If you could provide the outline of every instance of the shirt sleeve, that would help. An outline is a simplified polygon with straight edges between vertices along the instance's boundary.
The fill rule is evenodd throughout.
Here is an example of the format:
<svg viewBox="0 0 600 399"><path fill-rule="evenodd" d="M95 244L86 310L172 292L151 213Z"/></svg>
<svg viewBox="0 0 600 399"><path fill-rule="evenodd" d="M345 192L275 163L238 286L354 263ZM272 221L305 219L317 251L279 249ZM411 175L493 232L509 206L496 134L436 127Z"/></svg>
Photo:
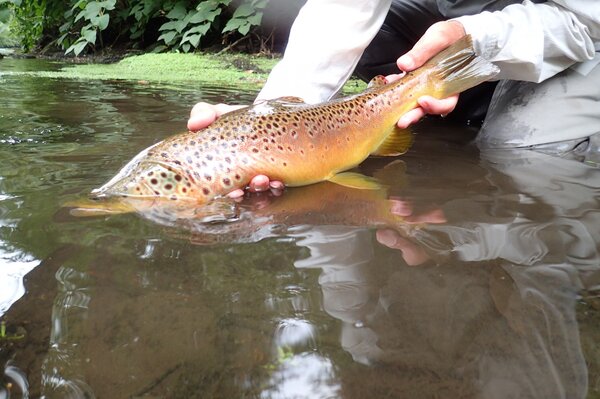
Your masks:
<svg viewBox="0 0 600 399"><path fill-rule="evenodd" d="M335 0L308 0L299 13L292 27L288 43L282 60L273 68L265 85L256 100L270 99L285 96L298 96L308 103L315 103L328 100L336 94L351 75L365 49L380 29L390 7L391 0L375 1Z"/></svg>
<svg viewBox="0 0 600 399"><path fill-rule="evenodd" d="M511 5L498 12L484 12L474 15L454 18L463 24L465 31L473 37L476 52L500 67L501 72L497 79L507 79L540 82L578 63L594 59L596 50L600 47L600 2L585 0L560 0L537 4L527 0L520 4Z"/></svg>

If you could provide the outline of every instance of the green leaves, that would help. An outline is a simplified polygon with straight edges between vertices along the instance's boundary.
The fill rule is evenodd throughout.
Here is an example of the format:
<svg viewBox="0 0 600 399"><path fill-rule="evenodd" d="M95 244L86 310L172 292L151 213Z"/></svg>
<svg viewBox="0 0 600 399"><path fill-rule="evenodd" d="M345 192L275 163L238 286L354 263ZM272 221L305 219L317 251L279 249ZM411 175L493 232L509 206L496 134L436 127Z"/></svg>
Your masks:
<svg viewBox="0 0 600 399"><path fill-rule="evenodd" d="M72 23L63 24L60 28L62 34L58 40L58 44L68 44L67 38L70 34L73 26L82 21L79 37L66 49L65 54L72 52L77 56L88 46L95 46L97 38L99 37L98 32L106 30L110 22L110 15L108 11L114 10L116 5L116 0L93 1L85 0L78 0L64 16L69 19L76 11L77 13Z"/></svg>
<svg viewBox="0 0 600 399"><path fill-rule="evenodd" d="M201 38L207 34L218 16L222 13L222 7L226 6L232 0L206 0L199 3L195 9L188 10L186 6L187 1L178 1L166 15L169 21L163 24L159 29L162 33L158 39L163 41L165 45L186 52L199 47Z"/></svg>
<svg viewBox="0 0 600 399"><path fill-rule="evenodd" d="M169 21L164 23L159 29L162 33L158 39L168 47L187 52L200 46L201 39L212 30L218 29L221 22L219 18L232 0L203 0L195 8L190 10L186 8L187 1L178 1L166 15ZM248 34L252 27L259 26L262 19L263 11L269 0L245 0L235 10L232 16L221 31L223 33L236 31L243 35Z"/></svg>
<svg viewBox="0 0 600 399"><path fill-rule="evenodd" d="M148 47L149 44L157 51L170 50L189 52L201 47L204 41L219 42L224 32L226 39L232 35L248 35L252 30L260 25L268 0L239 0L234 3L230 0L84 0L67 0L62 2L45 0L0 0L0 33L7 30L7 21L16 26L14 33L19 36L25 50L30 50L41 43L49 37L57 37L52 42L65 49L65 53L79 55L85 52L105 47L105 40L109 45L117 42L129 41L130 45ZM150 43L143 40L153 40Z"/></svg>
<svg viewBox="0 0 600 399"><path fill-rule="evenodd" d="M227 23L222 32L236 31L243 35L248 34L251 28L255 26L259 26L261 22L264 8L265 8L269 0L254 0L241 4L235 11L231 19Z"/></svg>

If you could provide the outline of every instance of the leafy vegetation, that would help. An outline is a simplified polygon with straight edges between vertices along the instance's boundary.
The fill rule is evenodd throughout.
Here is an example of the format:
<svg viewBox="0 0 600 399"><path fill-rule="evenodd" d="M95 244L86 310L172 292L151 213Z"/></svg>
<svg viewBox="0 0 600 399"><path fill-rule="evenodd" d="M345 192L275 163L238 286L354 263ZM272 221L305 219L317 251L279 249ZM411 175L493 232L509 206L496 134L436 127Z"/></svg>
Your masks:
<svg viewBox="0 0 600 399"><path fill-rule="evenodd" d="M62 48L66 54L72 53L76 55L109 47L126 44L134 47L148 49L158 52L168 50L189 52L231 39L244 37L260 26L265 8L270 0L205 0L201 1L181 0L70 0L66 1L48 0L0 0L0 34L10 26L12 33L18 38L25 51L55 46Z"/></svg>

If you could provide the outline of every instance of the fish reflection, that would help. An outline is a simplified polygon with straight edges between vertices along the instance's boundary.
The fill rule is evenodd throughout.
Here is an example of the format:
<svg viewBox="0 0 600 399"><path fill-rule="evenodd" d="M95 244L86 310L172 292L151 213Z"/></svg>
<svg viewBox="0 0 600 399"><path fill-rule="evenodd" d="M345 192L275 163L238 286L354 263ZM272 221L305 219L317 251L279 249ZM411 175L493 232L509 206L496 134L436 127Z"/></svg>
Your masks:
<svg viewBox="0 0 600 399"><path fill-rule="evenodd" d="M338 225L358 227L386 227L399 232L412 228L411 224L404 223L403 218L391 212L391 204L387 197L386 183L400 184L404 177L405 164L401 161L394 161L375 173L378 183L375 189L357 189L329 182L324 182L300 188L290 189L283 196L261 195L249 195L241 204L229 199L223 199L207 206L197 207L175 201L156 202L161 200L151 199L124 198L75 203L71 213L77 216L90 216L134 211L142 217L160 225L171 228L171 234L188 239L193 243L204 244L256 242L266 238L285 235L287 231L303 225L317 226Z"/></svg>
<svg viewBox="0 0 600 399"><path fill-rule="evenodd" d="M447 397L523 398L584 398L588 392L588 368L582 350L576 310L582 291L598 291L600 262L598 240L600 236L599 177L598 170L579 163L528 151L503 151L482 153L482 165L471 170L473 181L486 186L471 193L458 189L455 197L435 198L448 223L424 226L395 237L396 242L379 239L401 250L405 260L392 252L381 255L372 244L372 235L367 231L345 227L307 228L298 234L298 245L309 247L311 257L294 262L297 268L320 268L320 279L325 311L342 322L340 343L355 361L372 367L355 372L350 369L341 370L341 396L366 397L374 392L384 392L392 397L431 397L444 392ZM417 188L408 187L404 206L425 197ZM406 254L418 250L423 256L413 263L406 261ZM423 189L430 196L431 187Z"/></svg>
<svg viewBox="0 0 600 399"><path fill-rule="evenodd" d="M227 383L204 386L200 394L223 393L230 386L252 397L334 397L353 398L382 397L585 398L595 388L589 381L597 379L598 358L583 356L586 352L582 316L582 291L594 296L599 288L599 169L529 151L483 153L479 164L460 169L469 187L436 186L434 179L419 179L418 173L393 172L381 181L409 180L388 193L313 186L287 192L283 197L254 196L238 206L235 221L211 223L182 215L154 220L173 233L199 243L254 242L266 237L281 237L303 249L292 261L297 271L319 270L317 299L313 303L297 284L307 283L299 277L283 290L260 287L255 298L238 292L256 281L240 282L235 276L248 266L272 275L272 269L257 267L271 260L270 253L256 255L257 261L237 260L236 245L215 246L233 252L231 271L215 284L196 270L198 257L185 264L185 253L206 249L180 244L182 263L161 261L153 270L148 263L172 248L160 239L147 241L137 255L146 270L156 272L155 281L139 269L138 286L127 279L129 270L104 259L89 267L99 289L88 289L87 277L62 266L56 275L61 286L53 311L51 342L54 346L44 366L43 392L82 392L91 397L90 390L129 393L135 398L176 389L175 380L198 381L211 377ZM431 160L429 174L443 180L455 173L458 167ZM389 210L399 213L393 220L397 227L411 223L413 227L389 230ZM136 385L122 376L123 369L139 378ZM212 338L230 335L235 339L215 343ZM253 364L258 364L262 375L253 374ZM208 291L221 300L210 303ZM229 353L231 342L242 349ZM124 282L115 286L114 273ZM288 298L287 311L279 304ZM78 327L91 330L77 335ZM165 384L154 391L156 380ZM392 248L377 244L377 237ZM96 365L116 365L107 370Z"/></svg>

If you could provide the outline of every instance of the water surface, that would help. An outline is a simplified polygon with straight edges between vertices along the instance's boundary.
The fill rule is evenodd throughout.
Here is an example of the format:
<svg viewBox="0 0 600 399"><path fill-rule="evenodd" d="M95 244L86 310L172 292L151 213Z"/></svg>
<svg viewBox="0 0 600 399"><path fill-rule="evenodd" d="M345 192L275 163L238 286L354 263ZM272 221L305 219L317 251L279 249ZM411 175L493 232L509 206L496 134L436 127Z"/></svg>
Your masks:
<svg viewBox="0 0 600 399"><path fill-rule="evenodd" d="M190 106L197 101L250 103L255 93L208 87L167 88L132 82L58 80L3 73L59 67L35 60L0 60L0 316L6 331L0 342L0 396L21 397L25 388L30 397L69 398L422 398L583 398L600 396L599 252L600 225L598 168L530 151L480 152L469 143L473 131L427 123L418 129L415 146L401 158L367 160L358 171L380 178L389 188L385 198L323 184L289 191L281 197L256 196L239 205L234 221L206 223L195 220L166 220L131 214L86 218L73 217L62 204L82 197L108 179L139 150L184 128ZM392 208L406 217L392 226L377 212Z"/></svg>

